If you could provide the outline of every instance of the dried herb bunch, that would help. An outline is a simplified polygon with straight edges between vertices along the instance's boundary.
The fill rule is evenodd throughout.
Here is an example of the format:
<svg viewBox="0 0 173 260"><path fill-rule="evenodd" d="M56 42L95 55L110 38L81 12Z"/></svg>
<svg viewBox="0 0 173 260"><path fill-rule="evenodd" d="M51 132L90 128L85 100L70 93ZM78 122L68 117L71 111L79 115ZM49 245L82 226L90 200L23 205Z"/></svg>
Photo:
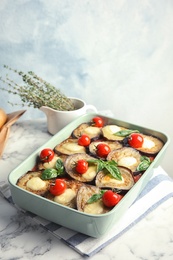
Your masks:
<svg viewBox="0 0 173 260"><path fill-rule="evenodd" d="M6 91L11 94L18 95L20 98L22 102L22 106L26 105L30 107L39 108L42 106L47 106L53 109L63 111L70 111L75 109L74 105L71 100L64 95L61 91L53 86L52 85L36 75L34 72L30 71L27 73L13 69L5 65L3 67L11 72L18 74L22 79L24 84L23 85L19 85L9 78L9 76L7 73L5 79L1 77L0 76L0 81L4 83L6 87L0 87L0 89ZM10 103L12 104L10 105L18 105L16 104Z"/></svg>

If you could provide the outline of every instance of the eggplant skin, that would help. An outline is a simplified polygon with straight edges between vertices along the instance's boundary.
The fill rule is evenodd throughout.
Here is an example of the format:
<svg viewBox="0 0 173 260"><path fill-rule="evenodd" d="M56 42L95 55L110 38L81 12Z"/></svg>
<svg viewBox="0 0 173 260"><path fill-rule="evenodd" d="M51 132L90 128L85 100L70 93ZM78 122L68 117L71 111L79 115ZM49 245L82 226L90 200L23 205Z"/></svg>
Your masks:
<svg viewBox="0 0 173 260"><path fill-rule="evenodd" d="M69 155L67 158L64 163L64 166L67 173L70 177L76 180L83 182L88 182L86 183L93 181L97 173L97 167L98 166L94 165L89 166L87 172L83 174L79 174L75 169L75 164L76 164L78 160L82 159L87 160L95 159L95 158L87 154L81 153L77 153L79 154Z"/></svg>
<svg viewBox="0 0 173 260"><path fill-rule="evenodd" d="M151 155L156 155L162 148L164 144L161 140L153 136L151 136L143 134L140 133L141 137L142 136L144 140L142 147L138 148L135 148L139 151L146 154Z"/></svg>
<svg viewBox="0 0 173 260"><path fill-rule="evenodd" d="M28 171L26 174L19 178L16 184L21 188L31 192L38 195L43 196L48 192L50 185L51 181L49 180L42 180L41 177L41 172L39 171ZM45 184L42 188L37 189L33 189L27 185L32 179L33 183L35 179L39 180L40 178L40 182Z"/></svg>
<svg viewBox="0 0 173 260"><path fill-rule="evenodd" d="M91 142L89 146L89 150L90 154L92 154L94 156L99 157L96 152L97 149L96 148L98 144L102 143L106 144L110 147L111 151L114 150L118 149L122 147L122 144L120 142L116 141L103 140L99 139L101 140L98 140Z"/></svg>
<svg viewBox="0 0 173 260"><path fill-rule="evenodd" d="M96 181L95 182L97 187L102 188L108 188L122 190L127 191L131 189L135 183L134 180L131 170L125 167L118 167L121 173L122 178L122 182L121 180L118 180L113 177L107 172L103 170L99 172L98 173L96 177Z"/></svg>
<svg viewBox="0 0 173 260"><path fill-rule="evenodd" d="M109 210L110 212L110 208L108 208L103 204L102 199L100 199L97 201L90 204L87 203L87 202L94 194L98 194L100 193L100 189L97 187L92 185L88 185L84 184L79 189L77 195L77 209L80 211L91 214L103 214L108 212Z"/></svg>
<svg viewBox="0 0 173 260"><path fill-rule="evenodd" d="M107 140L116 141L120 141L124 139L125 137L115 135L116 132L124 130L127 130L127 128L122 127L115 125L107 125L102 128L102 133L103 137L107 139Z"/></svg>
<svg viewBox="0 0 173 260"><path fill-rule="evenodd" d="M101 130L101 128L95 127L93 126L89 123L82 123L82 124L77 127L77 128L73 130L72 135L72 137L77 138L79 138L82 134L86 134L87 135L92 139L98 139L102 133Z"/></svg>
<svg viewBox="0 0 173 260"><path fill-rule="evenodd" d="M123 166L130 169L132 172L136 171L136 169L140 163L141 161L141 156L140 152L133 148L129 147L124 147L119 149L111 151L108 155L107 158L108 161L113 160L116 162L117 162L118 166Z"/></svg>
<svg viewBox="0 0 173 260"><path fill-rule="evenodd" d="M77 197L76 199L78 191L83 184L83 183L80 182L75 180L71 180L65 179L65 180L67 187L68 190L72 190L73 191L75 195L70 200L69 201L68 196L66 200L65 197L67 195L62 195L64 196L64 200L60 203L58 204L61 204L65 206L67 206L71 208L77 209ZM54 198L59 196L55 196L49 192L48 192L45 197L46 198L57 203Z"/></svg>
<svg viewBox="0 0 173 260"><path fill-rule="evenodd" d="M45 162L41 162L39 159L39 163L38 161L37 166L38 170L42 170L46 169L55 168L56 170L56 163L58 159L61 159L63 163L66 158L66 155L59 155L59 156L55 154L54 158L49 162L43 163Z"/></svg>
<svg viewBox="0 0 173 260"><path fill-rule="evenodd" d="M54 149L57 154L62 154L69 155L77 153L86 153L86 148L83 146L78 145L78 139L70 138L69 138L65 140L59 144L56 145Z"/></svg>

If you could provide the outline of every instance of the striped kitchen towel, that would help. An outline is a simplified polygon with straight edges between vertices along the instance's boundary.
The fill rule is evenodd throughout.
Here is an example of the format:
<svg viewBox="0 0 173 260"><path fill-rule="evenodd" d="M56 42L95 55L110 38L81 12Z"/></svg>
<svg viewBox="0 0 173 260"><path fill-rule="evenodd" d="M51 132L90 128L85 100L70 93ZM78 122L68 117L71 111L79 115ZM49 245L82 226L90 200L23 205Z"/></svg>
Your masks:
<svg viewBox="0 0 173 260"><path fill-rule="evenodd" d="M173 197L173 181L160 166L154 170L154 172L150 180L146 186L138 197L124 215L118 224L114 226L110 232L102 237L97 239L88 236L74 231L66 228L54 223L48 221L34 214L24 211L24 213L31 217L31 218L42 226L56 237L62 241L82 255L85 256L92 256L111 242L114 241L131 228L149 213L157 207L162 203L171 197ZM13 204L8 183L1 183L0 187L0 191L5 198L11 203ZM138 212L138 214L135 213Z"/></svg>

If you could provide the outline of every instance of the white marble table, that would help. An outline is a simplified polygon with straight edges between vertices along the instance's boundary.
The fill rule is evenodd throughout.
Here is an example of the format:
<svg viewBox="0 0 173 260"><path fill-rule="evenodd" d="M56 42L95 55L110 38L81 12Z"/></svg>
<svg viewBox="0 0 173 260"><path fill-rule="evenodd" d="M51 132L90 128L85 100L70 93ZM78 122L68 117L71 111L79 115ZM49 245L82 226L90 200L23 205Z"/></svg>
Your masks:
<svg viewBox="0 0 173 260"><path fill-rule="evenodd" d="M15 259L63 259L83 259L83 257L54 237L33 221L15 208L4 199L5 198L0 197L0 239L1 243L0 258L4 260ZM91 258L93 260L100 259L109 260L107 259L134 260L144 259L151 260L161 259L168 260L173 260L173 197L165 202L151 213L118 239L113 242ZM47 133L46 121L42 120L35 121L20 121L12 126L10 136L5 148L3 155L0 161L0 182L6 180L9 173L37 148L46 142L52 136Z"/></svg>

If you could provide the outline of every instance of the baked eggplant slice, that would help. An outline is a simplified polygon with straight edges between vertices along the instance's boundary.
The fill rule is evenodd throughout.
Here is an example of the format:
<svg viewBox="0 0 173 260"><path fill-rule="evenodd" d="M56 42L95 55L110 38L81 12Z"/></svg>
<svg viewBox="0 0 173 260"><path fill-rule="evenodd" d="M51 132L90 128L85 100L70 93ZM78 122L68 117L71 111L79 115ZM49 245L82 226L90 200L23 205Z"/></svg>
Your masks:
<svg viewBox="0 0 173 260"><path fill-rule="evenodd" d="M163 143L160 139L157 138L152 136L146 135L140 133L140 134L143 138L143 143L142 147L138 148L135 148L139 151L143 153L149 154L152 155L156 155L162 148L164 144Z"/></svg>
<svg viewBox="0 0 173 260"><path fill-rule="evenodd" d="M129 147L124 147L119 149L111 151L108 155L107 158L108 162L110 160L115 160L113 161L117 162L118 166L123 166L130 169L133 172L135 172L137 168L141 161L141 154L136 149Z"/></svg>
<svg viewBox="0 0 173 260"><path fill-rule="evenodd" d="M76 138L78 138L83 134L84 134L88 135L91 139L95 138L99 138L102 132L101 133L101 128L92 126L91 124L87 123L83 123L80 125L75 129L74 130L72 133L72 136Z"/></svg>
<svg viewBox="0 0 173 260"><path fill-rule="evenodd" d="M86 202L94 195L100 193L100 189L98 187L90 185L82 185L78 191L77 196L77 209L80 211L90 214L103 214L111 210L108 208L103 204L102 199L100 199L90 204Z"/></svg>
<svg viewBox="0 0 173 260"><path fill-rule="evenodd" d="M56 168L56 163L58 159L61 159L63 163L66 158L66 156L64 155L59 155L59 156L56 154L55 154L53 159L49 162L42 163L44 162L39 162L37 166L38 168L38 170L42 170L47 169Z"/></svg>
<svg viewBox="0 0 173 260"><path fill-rule="evenodd" d="M114 150L118 149L122 147L122 144L120 142L116 141L110 141L96 140L98 141L94 141L90 143L89 148L89 152L93 155L98 157L97 152L96 154L97 149L96 148L98 144L102 143L107 144L110 148L111 151Z"/></svg>
<svg viewBox="0 0 173 260"><path fill-rule="evenodd" d="M86 152L86 148L84 146L78 145L78 139L73 138L69 138L65 140L64 141L57 145L56 145L54 149L56 153L60 154L64 154L69 155L77 153L84 153Z"/></svg>
<svg viewBox="0 0 173 260"><path fill-rule="evenodd" d="M113 141L115 140L120 141L124 139L126 137L116 135L115 133L116 133L123 130L127 130L127 128L122 127L115 125L107 125L103 127L102 130L102 134L107 140L111 140Z"/></svg>
<svg viewBox="0 0 173 260"><path fill-rule="evenodd" d="M74 180L65 180L67 187L64 193L60 194L62 195L55 196L49 192L46 197L46 198L62 205L67 206L71 208L77 208L76 201L77 193L79 189L83 184L81 182Z"/></svg>
<svg viewBox="0 0 173 260"><path fill-rule="evenodd" d="M69 155L65 161L64 165L67 173L70 177L76 180L83 182L88 182L86 183L93 181L97 173L97 166L93 164L94 165L89 165L88 170L83 174L78 173L75 169L75 166L78 160L82 159L86 160L90 160L95 159L94 157L90 156L87 154L82 153L78 153L78 154Z"/></svg>
<svg viewBox="0 0 173 260"><path fill-rule="evenodd" d="M41 177L41 172L39 171L28 171L24 176L20 177L16 184L21 188L36 194L42 196L44 196L49 189L50 185L50 181L48 180L42 180Z"/></svg>
<svg viewBox="0 0 173 260"><path fill-rule="evenodd" d="M118 166L119 169L122 177L122 180L119 180L115 178L109 173L105 170L99 171L96 177L96 178L95 182L97 187L102 188L108 188L122 190L126 191L130 190L133 187L134 183L134 179L131 170L125 167Z"/></svg>

